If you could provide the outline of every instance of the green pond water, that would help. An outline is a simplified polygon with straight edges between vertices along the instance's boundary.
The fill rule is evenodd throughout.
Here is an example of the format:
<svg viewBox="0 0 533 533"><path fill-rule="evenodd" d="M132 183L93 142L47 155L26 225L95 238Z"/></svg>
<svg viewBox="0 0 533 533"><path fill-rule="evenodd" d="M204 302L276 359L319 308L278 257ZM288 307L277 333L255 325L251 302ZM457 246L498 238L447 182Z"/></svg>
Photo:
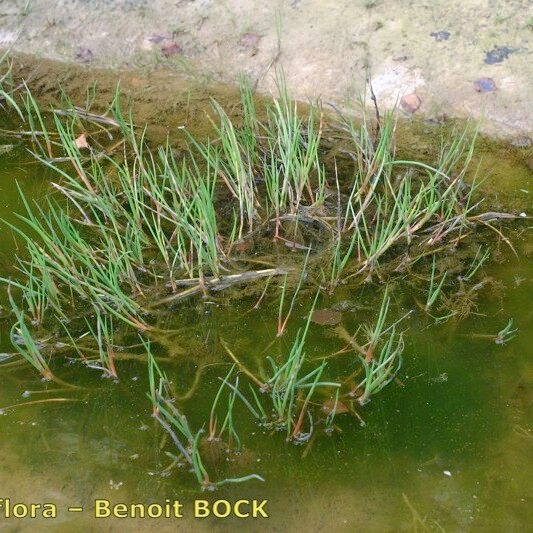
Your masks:
<svg viewBox="0 0 533 533"><path fill-rule="evenodd" d="M163 451L173 449L151 414L145 362L131 360L118 362L120 380L115 382L64 358L54 363L54 370L63 380L80 386L79 390L61 390L61 385L43 382L29 366L0 367L0 408L21 404L0 415L0 497L27 503L55 502L60 515L54 520L0 518L0 529L9 531L148 530L297 531L528 531L533 523L532 502L533 417L531 412L533 371L532 287L531 242L526 239L526 223L507 228L520 257L515 258L503 242L483 271L495 281L477 294L475 313L436 326L417 306L414 286L400 280L391 287L395 316L414 310L404 322L406 344L400 377L358 410L366 425L348 413L336 417L338 431L329 436L321 433L309 443L297 446L286 442L283 434L267 434L251 420L247 412L238 406L237 429L245 447L239 454L229 454L210 444L203 448L207 467L213 479L257 473L266 480L221 487L216 492L202 493L187 468L166 469L173 462ZM162 366L180 394L186 394L198 377L199 385L190 397L179 403L195 429L208 421L210 405L230 362L219 340L224 339L251 369L260 370L266 355L286 355L310 307L314 291L303 291L284 337L275 340L279 291L274 283L260 309L253 309L257 296L240 295L234 290L180 303L170 310L167 324L180 331L162 340L155 353L174 360ZM30 196L37 199L50 192L47 173L26 156L22 144L0 155L0 216L11 223L22 209L15 182ZM376 284L354 290L342 286L332 297L320 297L318 308L342 307L342 325L351 333L362 323L375 319L384 288ZM184 519L121 519L93 520L91 508L96 497L118 502L164 502L165 498L179 499L185 504ZM193 519L191 503L195 499L268 499L269 519ZM305 348L310 360L329 355L345 346L331 327L312 324ZM3 276L13 275L16 244L10 230L3 224L0 230L0 267ZM8 336L11 324L5 287L0 292L0 352L13 352ZM328 376L348 375L355 369L355 356L345 353L329 360ZM503 328L511 317L519 331L517 337L502 346L489 337ZM21 405L28 401L66 397L78 401ZM86 510L80 514L67 513L67 507L81 505Z"/></svg>

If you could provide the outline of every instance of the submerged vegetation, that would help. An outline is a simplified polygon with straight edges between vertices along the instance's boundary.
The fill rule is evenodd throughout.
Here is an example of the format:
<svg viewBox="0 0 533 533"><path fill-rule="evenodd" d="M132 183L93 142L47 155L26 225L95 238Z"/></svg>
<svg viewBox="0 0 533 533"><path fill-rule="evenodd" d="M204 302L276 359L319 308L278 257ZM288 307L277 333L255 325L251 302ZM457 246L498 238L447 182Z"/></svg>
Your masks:
<svg viewBox="0 0 533 533"><path fill-rule="evenodd" d="M221 485L229 483L239 483L253 479L264 481L259 475L253 474L238 478L225 479L217 482L210 481L207 471L203 463L199 448L200 440L204 430L200 429L195 434L191 430L186 416L179 411L174 404L174 400L169 395L168 380L157 364L148 344L144 343L148 360L148 372L150 389L149 394L153 408L153 416L170 435L180 455L175 457L176 463L183 459L188 463L195 475L198 482L202 488L212 490ZM231 408L234 401L233 397L226 419L231 415Z"/></svg>
<svg viewBox="0 0 533 533"><path fill-rule="evenodd" d="M458 312L446 306L445 292L456 279L438 264L442 253L459 248L480 227L490 227L502 214L481 211L476 172L470 171L476 132L463 131L445 145L435 163L397 157L394 112L357 122L339 113L329 117L318 104L301 111L281 80L278 97L260 109L249 83L242 82L240 120L235 121L213 100L213 136L205 141L187 133L187 149L179 152L170 141L154 148L146 139L146 130L136 125L132 114L124 112L120 90L105 114L77 107L67 97L61 109L42 110L25 84L13 92L8 71L0 79L0 103L23 122L28 147L35 159L53 174L53 191L44 202L31 201L20 191L25 211L10 227L23 247L13 279L5 277L14 318L11 340L17 352L48 380L55 379L53 356L66 355L114 379L121 378L117 361L125 355L119 342L142 335L131 356L148 360L149 392L154 417L175 443L174 460L187 463L203 488L260 478L257 474L211 482L200 453L205 429L193 431L151 349L165 333L165 316L183 300L199 294L205 297L235 284L267 280L254 309L258 309L272 286L279 297L276 338L287 335L296 303L316 293L305 320L283 357L266 356L268 371L260 363L256 371L243 363L231 343L219 342L234 365L223 375L209 415L207 442L226 440L228 450L242 448L235 411L242 408L266 431L284 431L287 441L307 443L320 427L331 434L337 414L349 412L359 417L357 410L398 377L405 345L405 332L398 327L410 312L395 321L390 319L391 291L386 287L377 316L350 335L342 325L334 330L345 346L335 354L351 353L352 375L333 377L326 353L314 366L306 353L312 313L319 299L335 291L341 285L355 288L376 279L385 285L416 269L429 276L420 307L428 314L438 308L442 320ZM455 276L466 294L466 284L476 280L491 251L480 246L469 267ZM511 322L495 338L505 343L514 333Z"/></svg>

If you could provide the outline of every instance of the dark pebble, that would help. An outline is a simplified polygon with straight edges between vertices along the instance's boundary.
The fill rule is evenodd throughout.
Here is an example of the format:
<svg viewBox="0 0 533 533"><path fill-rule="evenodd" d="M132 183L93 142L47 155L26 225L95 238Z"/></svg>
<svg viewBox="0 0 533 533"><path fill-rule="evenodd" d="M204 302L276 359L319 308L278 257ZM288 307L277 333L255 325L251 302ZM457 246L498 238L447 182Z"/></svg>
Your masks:
<svg viewBox="0 0 533 533"><path fill-rule="evenodd" d="M484 62L487 64L493 64L502 62L509 57L510 54L515 51L505 46L503 47L496 47L490 51L486 53L486 56Z"/></svg>
<svg viewBox="0 0 533 533"><path fill-rule="evenodd" d="M88 62L92 60L93 59L93 55L92 51L88 48L82 47L77 47L75 51L75 58L79 61L84 62Z"/></svg>
<svg viewBox="0 0 533 533"><path fill-rule="evenodd" d="M451 34L447 31L439 31L437 32L433 32L429 35L432 36L437 41L444 41L448 40Z"/></svg>
<svg viewBox="0 0 533 533"><path fill-rule="evenodd" d="M164 35L157 34L150 36L148 40L153 43L158 44L162 43L163 41L168 40L168 36Z"/></svg>

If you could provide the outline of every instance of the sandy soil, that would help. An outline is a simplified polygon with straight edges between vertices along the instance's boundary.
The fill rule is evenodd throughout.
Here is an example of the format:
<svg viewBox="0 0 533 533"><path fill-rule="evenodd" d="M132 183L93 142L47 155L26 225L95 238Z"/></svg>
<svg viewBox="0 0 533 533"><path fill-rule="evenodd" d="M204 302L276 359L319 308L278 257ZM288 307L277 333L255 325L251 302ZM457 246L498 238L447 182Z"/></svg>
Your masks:
<svg viewBox="0 0 533 533"><path fill-rule="evenodd" d="M84 64L88 66L153 69L168 67L172 72L191 76L198 81L219 81L235 83L240 72L248 73L255 81L260 91L267 93L275 88L273 72L282 65L294 96L301 99L317 98L354 108L354 97L365 90L366 66L370 67L374 90L383 108L399 102L405 114L440 120L446 117L484 117L483 129L496 136L510 138L517 144L531 143L533 120L528 101L533 73L531 50L533 21L530 0L299 0L272 2L236 0L3 0L0 4L0 45L42 57Z"/></svg>

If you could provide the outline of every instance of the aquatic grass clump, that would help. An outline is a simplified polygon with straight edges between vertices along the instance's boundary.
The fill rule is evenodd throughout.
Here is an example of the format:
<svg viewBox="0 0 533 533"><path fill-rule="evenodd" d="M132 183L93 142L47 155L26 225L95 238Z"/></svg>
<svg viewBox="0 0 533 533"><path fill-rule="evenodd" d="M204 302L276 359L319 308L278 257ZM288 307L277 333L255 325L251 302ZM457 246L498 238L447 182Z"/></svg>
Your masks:
<svg viewBox="0 0 533 533"><path fill-rule="evenodd" d="M288 274L285 274L284 281L282 287L280 300L278 310L278 318L277 337L283 335L292 312L303 282L307 274L307 265L310 253L310 250L309 250L304 261L299 278L290 303L289 308L284 317L283 314L287 284Z"/></svg>
<svg viewBox="0 0 533 533"><path fill-rule="evenodd" d="M279 237L280 217L286 210L293 215L297 215L306 192L307 194L307 204L311 207L318 204L324 195L324 170L319 160L319 149L322 132L321 110L311 109L305 122L299 115L296 101L292 101L284 79L280 78L278 82L279 96L267 110L268 120L262 127L263 133L267 139L266 156L263 161L265 183L270 210L275 216L275 237ZM312 186L312 177L318 188L318 192L315 196Z"/></svg>
<svg viewBox="0 0 533 533"><path fill-rule="evenodd" d="M442 290L443 285L446 280L447 272L445 272L440 281L436 281L436 271L435 273L436 265L436 259L434 255L433 257L432 268L430 282L425 309L427 312L431 308L436 301L440 294Z"/></svg>
<svg viewBox="0 0 533 533"><path fill-rule="evenodd" d="M214 128L219 140L220 147L197 142L194 138L190 137L192 144L202 155L209 165L219 168L219 174L238 204L239 221L238 226L237 238L242 240L245 222L249 231L253 230L256 200L256 189L254 181L253 160L252 151L255 147L250 145L250 139L255 138L249 135L238 135L232 121L218 103L213 100L213 106L220 120L220 126L213 122Z"/></svg>
<svg viewBox="0 0 533 533"><path fill-rule="evenodd" d="M234 408L237 395L241 396L239 390L239 376L236 376L234 384L230 384L228 380L236 367L233 364L225 378L220 378L222 382L216 395L213 402L210 413L208 439L209 441L220 440L225 432L227 432L228 438L228 446L230 449L235 441L237 451L241 449L241 440L235 428L234 417ZM227 404L225 414L220 428L218 428L217 408L223 392L227 386L230 390L227 399Z"/></svg>
<svg viewBox="0 0 533 533"><path fill-rule="evenodd" d="M225 349L244 374L248 376L259 388L260 396L250 387L253 398L251 402L238 390L238 384L232 385L224 379L224 384L236 393L259 423L265 427L277 430L285 430L288 441L303 442L309 439L313 433L314 419L309 407L312 399L319 388L326 387L340 388L340 383L323 380L322 376L328 364L325 360L317 367L309 371L303 369L306 362L305 344L313 311L320 293L317 293L303 329L298 331L286 358L280 362L269 356L267 358L271 367L270 376L263 382L258 378L238 360L228 346L224 344ZM309 427L308 431L303 431L306 416Z"/></svg>
<svg viewBox="0 0 533 533"><path fill-rule="evenodd" d="M422 256L457 245L473 231L476 223L490 224L495 214L473 214L479 205L472 197L480 182L468 185L465 180L474 144L466 130L444 146L435 164L396 158L394 113L377 114L376 122L365 115L360 123L342 116L335 122L316 104L304 110L291 99L283 77L278 78L279 97L265 104L261 119L250 83L243 81L241 89L241 122L235 120L214 100L213 137L203 141L188 133L188 153L178 156L169 139L164 146L152 147L146 139L146 128L137 127L131 113L124 112L119 89L103 116L77 107L65 96L65 109L42 110L25 83L17 94L7 91L4 103L16 107L33 133L29 140L34 157L54 173L54 196L37 205L22 197L26 212L10 227L25 244L19 261L20 278L9 283L21 291L21 302L34 323L52 329L90 308L92 322L116 320L139 331L149 331L165 307L188 297L267 275L286 274L281 253L273 269L255 270L255 251L268 256L271 238L295 251L307 250L288 312L283 307L289 279L283 285L277 335L283 334L304 280L316 280L307 273L318 265L322 275L322 288L332 291L341 283L359 283L375 273L382 279L393 271L403 270ZM445 279L431 285L426 307L434 305ZM484 260L482 255L465 275L472 278ZM332 167L324 151L339 154ZM113 375L110 359L101 363ZM342 149L330 139L341 138ZM329 194L334 181L337 194Z"/></svg>
<svg viewBox="0 0 533 533"><path fill-rule="evenodd" d="M25 321L24 313L20 310L9 292L9 296L12 309L16 317L16 321L13 325L10 332L10 339L12 344L20 355L40 373L45 380L52 380L54 377L47 361L43 355L40 348L30 332Z"/></svg>
<svg viewBox="0 0 533 533"><path fill-rule="evenodd" d="M205 467L200 453L199 444L204 432L203 428L194 433L190 427L186 416L176 407L170 394L169 383L166 376L159 367L151 351L150 344L143 341L148 361L148 369L149 389L148 396L151 400L154 417L170 436L180 455L190 466L201 488L205 490L213 490L220 486L231 483L239 483L255 479L265 481L262 477L256 474L249 475L238 478L228 478L215 482L211 481Z"/></svg>
<svg viewBox="0 0 533 533"><path fill-rule="evenodd" d="M320 293L317 293L303 329L298 331L289 353L285 361L278 363L271 356L267 357L272 369L270 377L264 384L263 391L267 393L272 403L272 412L274 417L271 423L274 427L281 428L285 426L288 438L303 438L302 427L309 402L317 387L327 386L340 387L338 383L325 382L319 381L326 366L325 361L318 367L307 373L302 373L302 368L306 358L304 349L313 311ZM312 432L312 416L308 413L311 429L306 436L310 436ZM301 403L298 417L296 420L298 403ZM307 393L302 403L303 394L307 389Z"/></svg>
<svg viewBox="0 0 533 533"><path fill-rule="evenodd" d="M101 366L100 367L108 376L116 379L118 376L115 364L114 343L114 328L112 315L102 314L100 310L96 307L95 311L96 317L96 327L94 331L90 323L87 319L86 321L88 329L92 335L96 342Z"/></svg>
<svg viewBox="0 0 533 533"><path fill-rule="evenodd" d="M499 331L494 340L496 344L501 345L505 344L511 340L516 337L516 332L518 331L518 327L513 329L513 319L511 318L503 329Z"/></svg>
<svg viewBox="0 0 533 533"><path fill-rule="evenodd" d="M268 356L271 369L267 378L263 381L241 363L225 343L223 345L235 364L219 389L214 406L216 405L224 385L233 391L232 402L237 396L261 426L286 433L287 439L297 443L307 442L314 433L316 423L315 406L324 404L318 398L322 392L318 389L333 387L335 391L335 403L323 422L326 431L331 431L338 405L361 420L359 416L353 409L348 409L341 401L357 398L358 404L363 405L395 379L401 369L404 346L404 332L398 331L397 325L411 313L409 312L390 324L388 320L391 299L386 289L376 319L372 324L361 324L354 335L350 336L342 326L337 326L337 332L342 339L346 340L357 355L358 369L341 382L323 379L327 364L324 358L318 367L310 368L305 353L305 344L313 311L320 292L316 297L303 329L298 330L288 355L280 361ZM228 378L236 366L259 388L259 395L250 384L253 399L249 400L238 388L238 384L229 383ZM216 419L212 410L210 427L216 427ZM364 376L357 384L353 381L363 370Z"/></svg>
<svg viewBox="0 0 533 533"><path fill-rule="evenodd" d="M75 309L79 299L100 308L133 326L141 329L145 327L139 316L141 307L123 289L123 284L127 277L127 260L124 255L119 255L111 242L108 247L100 247L84 236L67 211L51 200L46 203L46 211L35 202L31 206L20 191L27 215L16 214L22 225L18 226L8 223L15 233L24 239L30 257L29 261L19 260L24 266L22 270L29 269L29 281L34 284L36 275L40 274L38 291L42 292L40 299L47 298L64 316L67 306ZM26 292L30 307L34 307L35 291L31 286ZM40 241L34 240L36 235Z"/></svg>
<svg viewBox="0 0 533 533"><path fill-rule="evenodd" d="M518 328L513 328L514 321L511 317L504 328L503 328L496 334L472 333L467 336L474 338L487 339L492 340L495 344L500 345L504 345L511 341L517 336Z"/></svg>
<svg viewBox="0 0 533 533"><path fill-rule="evenodd" d="M397 334L395 327L393 327L386 342L382 347L377 356L372 358L370 361L360 355L359 357L364 369L365 375L364 379L357 385L356 389L363 392L358 398L358 402L363 405L369 401L371 396L379 392L395 378L401 368L402 360L402 355L404 348L403 333Z"/></svg>
<svg viewBox="0 0 533 533"><path fill-rule="evenodd" d="M402 364L402 356L404 348L403 332L397 332L397 325L412 313L409 311L391 324L387 326L387 319L390 307L390 298L388 289L386 289L383 296L377 318L372 325L364 324L359 326L354 335L349 335L342 325L337 326L336 331L339 337L348 343L349 348L355 352L364 373L364 377L357 385L353 381L360 373L360 367L343 381L347 384L354 383L348 396L357 397L360 406L369 402L371 396L379 392L387 385L396 378ZM347 349L338 352L343 354Z"/></svg>
<svg viewBox="0 0 533 533"><path fill-rule="evenodd" d="M448 146L442 147L439 159L436 166L414 160L397 159L394 135L396 127L394 113L386 112L380 119L374 134L365 117L358 129L353 121L341 115L338 129L348 137L343 150L353 161L353 178L340 184L335 164L335 178L337 198L330 250L330 274L324 269L323 277L330 292L341 282L346 282L356 276L382 272L387 264L396 260L400 250L410 247L422 254L436 244L455 245L465 237L474 222L472 216L479 203L473 202L473 195L480 183L475 181L470 185L466 185L465 179L472 155L477 132L475 130L470 141L466 130ZM396 268L405 268L418 259L416 255L404 259Z"/></svg>

